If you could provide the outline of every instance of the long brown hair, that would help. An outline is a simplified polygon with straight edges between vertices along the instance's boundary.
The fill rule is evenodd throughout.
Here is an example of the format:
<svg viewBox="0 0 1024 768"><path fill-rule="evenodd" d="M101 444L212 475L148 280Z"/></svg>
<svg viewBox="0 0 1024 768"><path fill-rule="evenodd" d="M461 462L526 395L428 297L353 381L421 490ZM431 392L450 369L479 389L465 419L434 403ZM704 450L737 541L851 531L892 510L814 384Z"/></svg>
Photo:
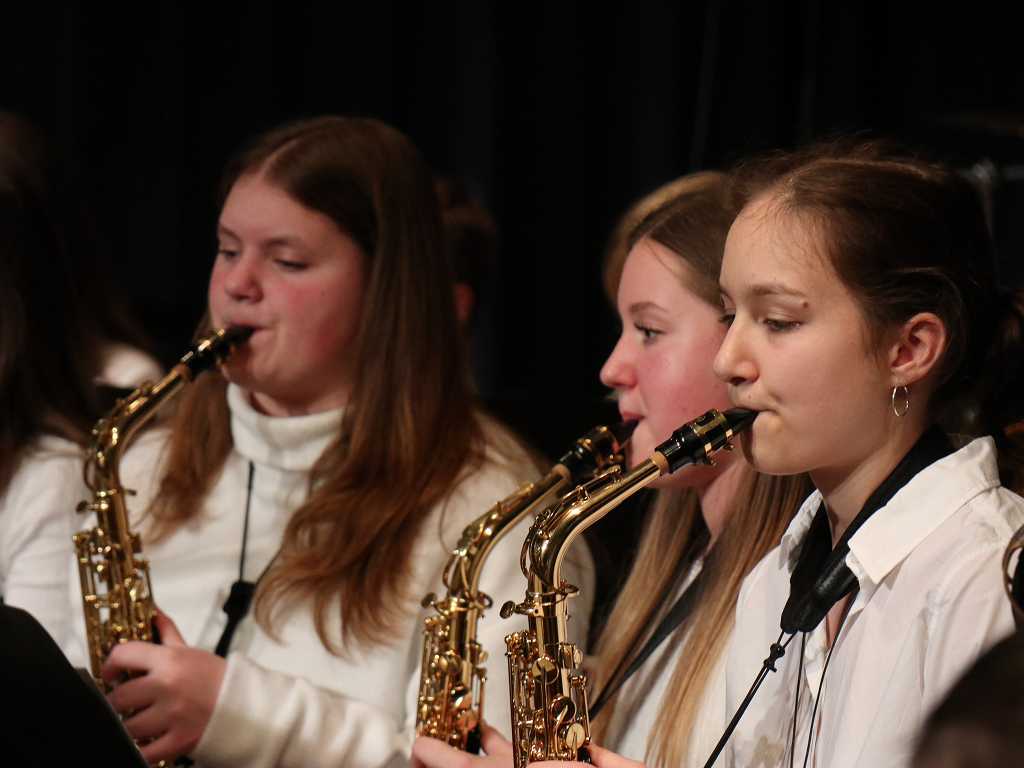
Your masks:
<svg viewBox="0 0 1024 768"><path fill-rule="evenodd" d="M24 449L40 434L53 434L84 444L99 411L93 380L99 365L97 334L78 285L68 234L69 215L65 200L60 195L51 153L36 129L17 116L0 112L0 323L0 495L5 491L20 462Z"/></svg>
<svg viewBox="0 0 1024 768"><path fill-rule="evenodd" d="M731 632L740 585L755 564L775 546L811 487L803 477L768 477L745 467L723 530L704 560L700 591L690 621L685 651L680 654L648 742L646 760L656 766L676 766L685 763L688 740L705 690ZM677 589L675 564L700 558L708 536L695 491L660 490L645 521L634 564L598 642L594 680L598 691L629 654L637 652L669 606L664 599ZM687 289L719 308L718 277L726 235L735 213L724 174L706 172L683 178L641 200L626 214L605 260L605 286L613 302L629 249L642 239L649 238L671 250L687 267ZM614 696L594 725L595 739L604 737L618 697Z"/></svg>
<svg viewBox="0 0 1024 768"><path fill-rule="evenodd" d="M1006 428L1024 416L1021 380L1024 369L1024 293L999 286L994 249L978 194L964 178L945 165L928 160L890 141L839 138L790 153L759 158L744 163L734 174L736 202L743 205L759 197L769 198L773 214L801 216L815 227L830 265L858 301L874 341L918 312L933 312L944 322L948 342L938 368L936 386L927 405L929 416L952 432L994 436L999 447L1000 473L1004 484L1019 490L1024 484L1024 447L1020 435L1008 436Z"/></svg>
<svg viewBox="0 0 1024 768"><path fill-rule="evenodd" d="M331 218L364 251L367 275L360 329L355 345L353 370L359 371L339 434L319 458L310 474L308 499L290 516L278 557L261 582L256 596L256 618L270 631L279 606L291 598L311 599L319 637L331 652L343 653L352 645L386 642L392 626L405 611L413 545L430 510L448 496L467 468L481 461L483 438L475 413L453 308L451 271L441 245L439 215L430 173L414 146L398 131L373 119L322 117L283 126L260 137L231 162L224 179L223 194L242 176L255 172L305 206ZM222 378L210 375L189 389L175 415L166 471L153 507L158 520L158 537L198 514L232 447L229 415ZM327 628L341 618L341 648L331 641ZM338 595L338 613L329 610Z"/></svg>

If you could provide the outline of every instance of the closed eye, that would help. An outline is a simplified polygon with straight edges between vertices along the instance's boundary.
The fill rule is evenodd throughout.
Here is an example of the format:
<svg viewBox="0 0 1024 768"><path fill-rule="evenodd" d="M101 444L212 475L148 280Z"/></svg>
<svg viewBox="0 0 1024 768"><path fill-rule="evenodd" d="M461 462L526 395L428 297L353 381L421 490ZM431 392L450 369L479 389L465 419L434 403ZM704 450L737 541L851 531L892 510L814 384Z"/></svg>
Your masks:
<svg viewBox="0 0 1024 768"><path fill-rule="evenodd" d="M763 325L772 333L780 333L790 331L795 329L802 324L798 321L792 321L770 318L766 318L762 320Z"/></svg>

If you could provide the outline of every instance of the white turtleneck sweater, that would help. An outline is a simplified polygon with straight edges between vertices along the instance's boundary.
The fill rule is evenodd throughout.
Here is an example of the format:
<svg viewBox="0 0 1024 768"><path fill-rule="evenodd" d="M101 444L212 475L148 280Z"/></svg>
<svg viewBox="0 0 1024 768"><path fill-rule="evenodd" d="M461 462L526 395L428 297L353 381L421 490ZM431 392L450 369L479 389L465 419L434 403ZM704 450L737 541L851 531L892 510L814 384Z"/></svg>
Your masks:
<svg viewBox="0 0 1024 768"><path fill-rule="evenodd" d="M425 522L414 552L409 604L390 645L358 650L344 658L330 654L318 638L309 602L297 603L275 623L276 640L249 616L239 625L228 656L226 673L213 715L193 755L202 766L343 766L359 768L406 764L413 739L425 611L418 600L429 591L442 591L441 572L464 526L536 474L528 460L495 424L485 426L490 439L486 463L461 483ZM163 542L146 546L156 604L175 621L187 643L212 651L227 621L222 607L239 572L250 461L254 469L243 577L254 582L276 553L291 512L306 498L309 469L337 433L342 411L287 418L271 418L254 411L242 391L231 385L228 390L234 448L200 515ZM480 641L489 654L485 719L507 734L510 722L504 634L520 628L519 622L502 620L494 607L480 622ZM518 556L530 521L524 521L498 544L484 567L480 586L499 606L506 600L521 601L526 591ZM153 429L128 450L122 468L123 483L140 494L130 501L133 513L146 508L159 478L167 432ZM584 598L576 601L573 623L579 637L585 636L594 578L588 555L581 557L586 566L567 569L566 577L582 587ZM74 662L84 664L84 639L79 632L67 652Z"/></svg>

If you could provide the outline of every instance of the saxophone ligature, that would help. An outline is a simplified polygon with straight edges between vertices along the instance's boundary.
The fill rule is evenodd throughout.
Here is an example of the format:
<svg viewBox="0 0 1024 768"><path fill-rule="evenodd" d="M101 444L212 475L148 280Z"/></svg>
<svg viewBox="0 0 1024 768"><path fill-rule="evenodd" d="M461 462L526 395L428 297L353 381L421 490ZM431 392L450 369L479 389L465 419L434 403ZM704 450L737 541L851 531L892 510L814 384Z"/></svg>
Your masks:
<svg viewBox="0 0 1024 768"><path fill-rule="evenodd" d="M442 580L447 592L440 598L432 593L423 598L422 607L434 610L424 621L421 672L417 708L416 733L442 740L454 747L474 753L479 750L479 723L483 715L486 653L477 640L477 626L483 612L491 606L491 598L479 589L479 579L485 560L499 540L521 520L535 512L567 488L598 472L623 464L622 448L636 422L627 422L611 427L599 426L578 440L541 479L523 486L468 525L464 530L446 565Z"/></svg>
<svg viewBox="0 0 1024 768"><path fill-rule="evenodd" d="M211 366L222 363L236 346L244 342L253 333L251 328L234 327L218 330L197 342L170 372L156 383L145 383L118 402L110 412L95 424L83 471L85 483L92 493L92 499L80 502L76 510L82 513L96 513L96 525L73 536L80 578L91 672L101 689L110 690L101 675L102 665L113 648L121 642L153 640L152 622L155 610L147 560L142 557L139 534L131 530L125 497L133 492L122 487L119 472L121 457L134 434L189 382Z"/></svg>
<svg viewBox="0 0 1024 768"><path fill-rule="evenodd" d="M586 689L586 674L581 670L582 652L567 639L567 600L578 592L578 588L561 580L561 564L570 545L583 531L657 478L692 463L714 464L713 454L722 449L731 450L733 436L751 425L757 413L743 409L732 409L723 413L713 409L675 431L646 461L627 473L620 466L610 467L586 483L578 486L537 517L524 543L521 564L528 583L525 601L519 604L508 602L500 609L503 619L518 614L527 617L528 629L506 636L512 718L511 724L514 768L524 768L528 763L546 760L589 761L590 728Z"/></svg>

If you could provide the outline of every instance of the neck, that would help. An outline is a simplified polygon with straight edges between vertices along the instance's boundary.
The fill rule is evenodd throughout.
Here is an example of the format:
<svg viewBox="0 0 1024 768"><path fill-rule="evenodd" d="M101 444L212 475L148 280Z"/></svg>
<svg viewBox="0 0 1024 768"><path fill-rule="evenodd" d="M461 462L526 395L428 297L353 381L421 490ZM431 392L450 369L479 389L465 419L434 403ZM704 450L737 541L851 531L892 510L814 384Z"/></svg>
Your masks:
<svg viewBox="0 0 1024 768"><path fill-rule="evenodd" d="M730 457L728 465L707 484L696 489L701 509L701 513L709 532L708 551L713 547L726 523L735 503L739 486L743 479L748 465L738 457Z"/></svg>
<svg viewBox="0 0 1024 768"><path fill-rule="evenodd" d="M311 400L291 401L278 398L262 393L247 391L247 395L249 402L255 410L265 415L273 417L295 417L315 414L337 409L347 405L347 394L333 393L327 396Z"/></svg>
<svg viewBox="0 0 1024 768"><path fill-rule="evenodd" d="M818 470L811 473L811 479L822 494L829 517L832 533L832 542L834 547L854 517L858 514L869 497L882 483L910 450L923 433L926 427L924 423L908 423L900 428L893 429L891 438L879 445L855 466L839 469L833 468Z"/></svg>

